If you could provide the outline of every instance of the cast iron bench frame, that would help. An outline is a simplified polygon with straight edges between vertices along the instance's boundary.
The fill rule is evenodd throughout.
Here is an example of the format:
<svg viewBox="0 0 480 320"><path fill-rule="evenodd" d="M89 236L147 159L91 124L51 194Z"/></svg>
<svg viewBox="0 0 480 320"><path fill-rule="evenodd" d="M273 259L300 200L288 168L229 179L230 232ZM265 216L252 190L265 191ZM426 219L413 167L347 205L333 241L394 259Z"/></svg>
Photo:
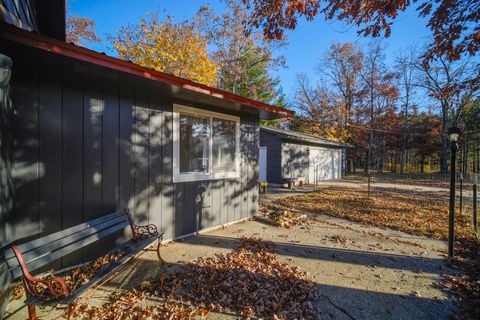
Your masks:
<svg viewBox="0 0 480 320"><path fill-rule="evenodd" d="M19 245L12 245L3 252L13 280L21 277L27 298L25 302L28 308L29 320L37 320L35 307L62 304L68 304L68 314L67 319L73 319L78 298L89 289L98 284L116 271L123 265L133 258L138 253L157 241L157 256L160 262L164 262L160 255L160 245L163 238L163 233L159 233L156 226L152 224L138 226L135 222L128 208L81 224ZM34 271L71 253L119 231L129 226L132 234L131 239L115 247L109 254L113 254L119 251L125 253L121 258L104 266L91 280L71 292L63 279L59 275L79 266L71 267L56 271L43 278L31 276L30 272ZM40 284L44 289L38 289Z"/></svg>

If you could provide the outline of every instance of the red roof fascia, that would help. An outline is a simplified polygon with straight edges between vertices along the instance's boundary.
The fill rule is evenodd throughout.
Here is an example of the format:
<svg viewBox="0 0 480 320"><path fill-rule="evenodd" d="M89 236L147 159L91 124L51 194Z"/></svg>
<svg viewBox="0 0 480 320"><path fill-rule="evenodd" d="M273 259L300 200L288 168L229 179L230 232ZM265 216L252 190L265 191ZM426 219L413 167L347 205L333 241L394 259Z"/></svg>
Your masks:
<svg viewBox="0 0 480 320"><path fill-rule="evenodd" d="M46 51L119 71L149 79L180 87L205 94L239 103L246 106L261 109L288 117L293 116L294 112L286 109L274 106L240 96L218 89L151 69L126 61L116 58L88 49L65 43L59 40L26 31L2 23L1 37L5 39Z"/></svg>

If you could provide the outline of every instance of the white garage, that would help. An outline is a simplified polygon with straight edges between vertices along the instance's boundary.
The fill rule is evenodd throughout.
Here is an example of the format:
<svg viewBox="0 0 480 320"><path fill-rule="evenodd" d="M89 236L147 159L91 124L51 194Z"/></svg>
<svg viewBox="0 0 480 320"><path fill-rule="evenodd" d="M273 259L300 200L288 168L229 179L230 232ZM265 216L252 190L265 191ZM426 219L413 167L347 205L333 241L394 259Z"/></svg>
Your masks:
<svg viewBox="0 0 480 320"><path fill-rule="evenodd" d="M292 179L306 183L314 184L319 181L326 180L340 179L344 171L344 163L347 148L354 147L348 144L318 137L290 130L261 126L260 131L260 149L259 180L274 183L283 183Z"/></svg>
<svg viewBox="0 0 480 320"><path fill-rule="evenodd" d="M314 147L309 147L309 177L308 179L309 183L315 183L316 181L327 180L340 179L342 175L342 150L324 148Z"/></svg>

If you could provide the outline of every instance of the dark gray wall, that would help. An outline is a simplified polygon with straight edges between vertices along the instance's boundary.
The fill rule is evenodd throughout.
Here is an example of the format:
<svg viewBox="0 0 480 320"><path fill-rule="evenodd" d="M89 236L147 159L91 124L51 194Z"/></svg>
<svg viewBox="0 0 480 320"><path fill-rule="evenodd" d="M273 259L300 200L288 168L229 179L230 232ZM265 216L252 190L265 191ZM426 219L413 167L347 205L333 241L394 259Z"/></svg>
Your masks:
<svg viewBox="0 0 480 320"><path fill-rule="evenodd" d="M264 130L260 130L260 147L267 147L267 181L274 183L282 183L281 164L281 160L282 156L281 151L281 141L279 137L275 134L268 132Z"/></svg>
<svg viewBox="0 0 480 320"><path fill-rule="evenodd" d="M7 219L11 214L13 207L13 179L11 173L11 168L13 160L13 145L12 141L11 122L13 114L13 110L10 102L9 87L8 83L4 82L0 87L0 243L4 243L8 240L4 229L1 226L5 225ZM0 258L0 319L6 305L1 302L7 299L5 289L9 287L11 280L7 272L5 264L2 264Z"/></svg>
<svg viewBox="0 0 480 320"><path fill-rule="evenodd" d="M195 106L194 102L173 100L156 82L127 76L90 65L8 43L1 43L2 51L14 59L11 95L15 112L11 123L14 140L12 177L14 190L14 209L4 217L0 230L2 246L13 241L21 242L51 233L109 213L121 208L130 207L139 223L155 223L165 234L165 239L170 239L253 215L258 210L258 147L259 125L258 115L241 113L241 178L237 179L172 184L172 103L188 103ZM98 245L63 258L63 265L89 259L107 250L116 238L123 235L119 234Z"/></svg>

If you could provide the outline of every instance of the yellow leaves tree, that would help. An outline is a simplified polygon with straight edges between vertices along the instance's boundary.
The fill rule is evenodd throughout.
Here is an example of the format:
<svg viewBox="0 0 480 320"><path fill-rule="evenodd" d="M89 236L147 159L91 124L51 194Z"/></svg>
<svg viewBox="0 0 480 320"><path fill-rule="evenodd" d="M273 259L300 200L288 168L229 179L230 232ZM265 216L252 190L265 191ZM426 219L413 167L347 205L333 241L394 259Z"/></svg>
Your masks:
<svg viewBox="0 0 480 320"><path fill-rule="evenodd" d="M207 49L207 39L196 29L195 24L187 20L180 22L175 22L169 15L165 21L161 21L157 13L140 19L138 23L121 27L117 33L108 37L120 58L146 67L208 85L216 85L218 67L209 59Z"/></svg>

